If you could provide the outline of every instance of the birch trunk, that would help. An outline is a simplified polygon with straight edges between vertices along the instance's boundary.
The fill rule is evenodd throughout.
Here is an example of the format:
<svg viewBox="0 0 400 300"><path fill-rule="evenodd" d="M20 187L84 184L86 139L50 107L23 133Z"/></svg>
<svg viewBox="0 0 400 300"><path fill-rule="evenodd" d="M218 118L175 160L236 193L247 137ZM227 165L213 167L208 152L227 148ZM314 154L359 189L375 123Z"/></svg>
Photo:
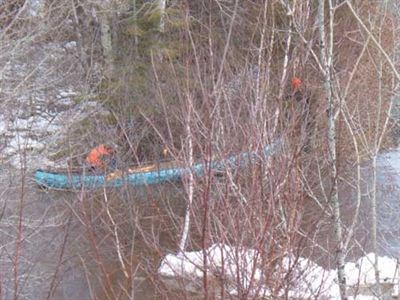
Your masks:
<svg viewBox="0 0 400 300"><path fill-rule="evenodd" d="M378 251L377 230L377 190L378 186L377 177L377 161L379 152L385 135L387 131L390 117L392 115L392 111L394 96L390 97L388 110L383 114L385 117L383 125L381 129L381 121L382 109L384 109L384 96L383 65L384 59L382 53L379 53L379 65L378 76L379 80L378 87L379 88L377 117L374 125L376 132L375 131L374 145L372 151L372 189L370 202L371 204L371 230L372 246L375 258L374 263L375 278L376 284L376 289L375 291L378 297L382 297L382 292L380 282L379 259ZM398 84L394 79L393 88L394 95L398 94ZM395 56L396 58L398 49L395 48ZM379 37L379 42L381 42L381 37ZM383 5L387 5L386 1Z"/></svg>
<svg viewBox="0 0 400 300"><path fill-rule="evenodd" d="M333 214L333 223L336 241L336 262L339 287L342 300L347 299L346 290L346 281L344 269L345 265L345 259L342 228L340 210L340 206L338 194L338 178L336 163L337 159L336 150L336 135L334 103L334 99L332 91L333 84L331 71L332 67L333 49L333 13L332 0L328 0L329 43L326 42L325 23L325 0L319 0L318 13L318 25L320 36L320 59L323 67L324 83L324 91L327 104L328 145L329 156L328 158L331 171L331 191L329 199Z"/></svg>
<svg viewBox="0 0 400 300"><path fill-rule="evenodd" d="M371 231L372 245L375 258L374 265L376 288L375 292L379 298L382 295L380 285L380 276L378 266L378 254L377 231L377 197L376 193L377 189L377 157L382 144L383 138L387 130L389 122L389 119L392 114L393 103L394 99L391 97L388 110L388 113L385 114L386 118L382 130L379 126L380 122L381 110L383 106L382 93L382 85L383 81L382 76L382 64L385 60L391 70L392 70L394 90L394 96L398 90L398 83L400 80L400 74L393 61L382 46L380 38L376 38L357 13L352 5L350 1L346 1L347 6L357 21L367 34L379 51L379 59L380 63L379 76L379 85L378 108L379 110L377 116L378 116L374 127L376 128L375 143L372 150L372 189L370 201L371 201L371 210L370 214L371 218ZM395 35L395 57L398 58L399 52L399 39L396 33ZM383 1L382 5L387 9L387 1Z"/></svg>
<svg viewBox="0 0 400 300"><path fill-rule="evenodd" d="M80 62L85 72L85 74L87 74L89 67L88 62L88 58L85 49L86 49L84 33L85 29L87 30L87 27L85 23L84 25L84 18L82 9L79 9L79 4L76 0L71 2L73 18L73 24L75 33L77 37L76 41L77 43L77 50L79 57Z"/></svg>
<svg viewBox="0 0 400 300"><path fill-rule="evenodd" d="M380 297L382 295L380 285L380 277L378 263L378 255L377 232L377 204L376 199L377 177L377 153L373 155L372 163L373 175L372 182L371 209L371 230L372 246L375 258L374 263L375 282L376 286L376 291L375 289L376 296Z"/></svg>
<svg viewBox="0 0 400 300"><path fill-rule="evenodd" d="M113 73L114 69L114 57L112 41L112 32L111 19L110 15L111 15L110 9L111 5L103 5L99 10L98 16L98 20L100 25L101 38L101 42L104 60L105 68L105 73L107 77L111 77Z"/></svg>
<svg viewBox="0 0 400 300"><path fill-rule="evenodd" d="M132 10L133 22L137 27L137 5L136 0L132 0ZM135 31L134 35L134 39L135 43L134 47L136 55L138 54L138 46L139 42L138 35Z"/></svg>
<svg viewBox="0 0 400 300"><path fill-rule="evenodd" d="M165 28L165 14L166 4L166 0L157 0L157 4L160 15L159 31L162 32L164 32Z"/></svg>
<svg viewBox="0 0 400 300"><path fill-rule="evenodd" d="M194 176L193 172L189 172L188 185L187 189L188 201L185 214L184 225L181 238L179 245L179 254L183 255L184 251L185 251L190 228L190 213L192 205L193 200L194 188ZM192 167L194 162L193 153L193 138L191 128L192 102L191 104L192 99L189 98L188 109L187 121L186 126L187 137L188 147L188 161L189 167Z"/></svg>

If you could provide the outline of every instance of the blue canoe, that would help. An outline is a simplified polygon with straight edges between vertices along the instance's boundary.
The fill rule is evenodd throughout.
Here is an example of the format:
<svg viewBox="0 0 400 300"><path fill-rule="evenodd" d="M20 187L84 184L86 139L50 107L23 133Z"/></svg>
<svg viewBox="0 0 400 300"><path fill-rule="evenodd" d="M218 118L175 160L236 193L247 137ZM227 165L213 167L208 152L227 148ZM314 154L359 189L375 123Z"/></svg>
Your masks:
<svg viewBox="0 0 400 300"><path fill-rule="evenodd" d="M195 176L203 176L206 170L212 169L213 171L222 172L227 168L239 167L250 163L255 160L264 158L272 154L276 150L278 142L270 146L265 147L263 151L257 153L253 152L243 153L238 155L232 156L227 159L219 161L214 161L208 164L199 163L190 167L182 167L162 169L150 171L134 172L111 177L104 174L100 175L88 174L78 174L74 173L39 170L35 171L35 180L38 185L46 188L68 190L73 190L85 188L90 189L104 187L120 187L126 185L137 186L157 184L167 182L178 181L192 172Z"/></svg>

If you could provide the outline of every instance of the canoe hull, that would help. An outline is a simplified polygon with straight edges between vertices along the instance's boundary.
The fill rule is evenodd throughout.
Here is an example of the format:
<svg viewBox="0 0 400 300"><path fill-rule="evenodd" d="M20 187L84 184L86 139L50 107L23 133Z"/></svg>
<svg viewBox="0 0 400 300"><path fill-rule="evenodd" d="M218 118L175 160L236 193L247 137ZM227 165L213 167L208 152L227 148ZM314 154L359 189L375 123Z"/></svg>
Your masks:
<svg viewBox="0 0 400 300"><path fill-rule="evenodd" d="M138 173L129 173L118 176L114 176L110 179L105 175L97 175L89 174L87 175L50 172L45 170L37 170L35 173L35 180L37 184L43 187L57 189L74 189L108 187L120 187L126 185L136 186L158 184L164 182L172 182L181 180L182 177L190 172L194 171L197 175L201 175L203 169L201 165L196 165L193 169L186 168L166 169L148 172Z"/></svg>
<svg viewBox="0 0 400 300"><path fill-rule="evenodd" d="M223 173L228 169L242 167L271 155L280 147L281 143L280 141L265 147L262 151L242 153L238 155L232 156L224 160L214 161L207 163L201 163L188 167L165 168L163 169L139 172L135 172L120 174L116 176L88 174L64 173L42 170L35 171L35 180L37 184L43 187L55 189L70 190L74 190L86 188L115 187L120 187L126 185L137 186L159 184L158 183L179 181L190 173L196 176L203 176L205 171L211 170L217 173Z"/></svg>

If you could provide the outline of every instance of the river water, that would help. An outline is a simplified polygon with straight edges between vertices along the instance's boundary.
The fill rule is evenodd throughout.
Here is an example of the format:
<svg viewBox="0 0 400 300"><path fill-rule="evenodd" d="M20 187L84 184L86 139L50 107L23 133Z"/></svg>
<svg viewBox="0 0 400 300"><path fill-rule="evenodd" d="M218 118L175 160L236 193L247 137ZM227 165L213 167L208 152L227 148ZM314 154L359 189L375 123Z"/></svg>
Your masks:
<svg viewBox="0 0 400 300"><path fill-rule="evenodd" d="M0 299L14 299L16 290L19 299L80 299L128 299L119 285L129 286L124 277L118 256L112 222L117 225L122 254L126 259L126 266L132 265L135 272L133 283L134 291L126 292L135 299L158 299L152 280L157 277L157 264L167 252L175 251L179 236L180 228L174 226L174 218L185 213L181 195L183 188L179 185L167 184L148 189L144 188L107 191L108 208L113 220L108 217L103 191L90 191L86 193L43 190L34 185L31 172L22 176L25 181L23 190L21 186L21 175L15 168L9 172L4 172L1 181L3 187L1 221L0 225L1 253L0 270L1 294ZM114 289L114 294L109 290Z"/></svg>
<svg viewBox="0 0 400 300"><path fill-rule="evenodd" d="M382 254L390 255L396 258L400 258L400 149L389 151L380 155L378 161L378 194L379 200L377 210L378 208L378 223L379 237Z"/></svg>
<svg viewBox="0 0 400 300"><path fill-rule="evenodd" d="M0 180L2 186L0 214L0 237L1 241L0 264L1 299L13 299L17 290L18 299L94 299L110 299L103 287L104 278L101 266L108 273L112 284L124 281L115 245L115 240L106 208L103 191L84 193L41 190L34 183L30 172L24 174L12 167L2 169ZM181 185L168 184L148 189L125 189L121 191L111 191L108 196L109 208L114 221L120 228L118 232L124 255L130 258L137 271L134 281L134 292L129 291L137 299L159 299L151 280L156 278L157 265L166 253L175 251L178 243L180 230L176 219L184 215L183 189ZM400 150L393 150L380 155L378 161L379 201L378 205L380 254L400 257ZM362 213L361 222L365 225L358 232L361 244L368 240L368 213ZM92 237L87 229L89 224L94 228ZM96 248L90 241L93 236L96 243ZM82 210L88 212L86 222ZM363 202L369 201L364 194Z"/></svg>

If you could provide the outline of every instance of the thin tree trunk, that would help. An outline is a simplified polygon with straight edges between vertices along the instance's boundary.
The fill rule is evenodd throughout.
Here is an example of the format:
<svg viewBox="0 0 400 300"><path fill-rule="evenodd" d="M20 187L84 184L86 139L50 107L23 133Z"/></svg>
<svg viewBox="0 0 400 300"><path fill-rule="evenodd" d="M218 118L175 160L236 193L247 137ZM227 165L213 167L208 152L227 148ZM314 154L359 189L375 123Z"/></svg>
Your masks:
<svg viewBox="0 0 400 300"><path fill-rule="evenodd" d="M105 67L105 73L107 77L111 77L113 73L114 69L114 57L112 41L111 20L110 14L112 13L107 9L109 8L102 7L100 13L99 11L98 17L100 25L101 37L101 43L103 52Z"/></svg>
<svg viewBox="0 0 400 300"><path fill-rule="evenodd" d="M378 76L379 80L378 84L379 90L378 99L378 106L376 122L375 129L375 136L372 160L372 189L370 201L371 207L370 213L371 219L371 228L372 248L374 255L375 292L376 297L381 297L382 293L380 284L379 263L378 249L377 236L377 200L376 196L377 186L377 156L379 151L380 145L379 141L380 141L379 135L381 118L382 100L382 85L383 67L382 56L379 52L379 65ZM383 128L381 135L383 136L385 129Z"/></svg>
<svg viewBox="0 0 400 300"><path fill-rule="evenodd" d="M332 0L328 0L329 10L329 44L326 43L325 22L325 0L319 0L318 13L318 24L320 36L320 44L321 50L320 52L321 60L324 70L324 90L327 103L328 127L328 142L329 156L328 158L331 171L331 191L329 199L333 212L333 223L336 241L336 261L339 287L342 300L347 299L346 292L346 281L344 269L345 265L345 257L343 243L343 236L340 211L340 206L338 194L338 178L336 163L337 159L336 150L336 131L335 122L334 99L332 91L332 85L333 85L331 72L333 53L333 15Z"/></svg>
<svg viewBox="0 0 400 300"><path fill-rule="evenodd" d="M137 21L137 5L136 0L132 0L132 8L133 22L135 26L138 26ZM138 35L135 30L134 35L134 40L135 44L134 45L135 53L137 56L138 52L138 46L139 42Z"/></svg>
<svg viewBox="0 0 400 300"><path fill-rule="evenodd" d="M279 100L283 100L282 99L284 95L285 88L285 84L287 79L288 69L288 64L290 56L289 54L291 46L292 36L292 20L290 20L288 31L287 35L285 52L283 65L281 78L280 81L280 87L278 97Z"/></svg>
<svg viewBox="0 0 400 300"><path fill-rule="evenodd" d="M160 32L164 32L165 28L165 14L166 4L166 0L157 0L158 3L157 4L159 10L160 16L159 30Z"/></svg>
<svg viewBox="0 0 400 300"><path fill-rule="evenodd" d="M373 252L375 257L374 264L374 269L376 285L376 289L375 291L377 295L375 296L381 297L382 293L380 287L380 279L378 260L378 255L377 232L377 204L376 199L377 177L377 153L374 153L372 160L372 173L373 171L372 182L371 209L371 235Z"/></svg>
<svg viewBox="0 0 400 300"><path fill-rule="evenodd" d="M183 254L185 250L189 233L190 225L190 213L192 205L193 200L194 188L194 177L193 172L189 172L188 184L188 188L187 192L188 196L188 201L185 214L184 225L180 242L179 247L179 254ZM192 99L189 97L188 109L188 113L186 123L186 129L188 145L188 159L189 167L192 167L194 162L193 153L193 138L191 128L192 102L191 104Z"/></svg>
<svg viewBox="0 0 400 300"><path fill-rule="evenodd" d="M88 29L85 26L82 21L83 16L79 14L79 5L76 0L71 2L73 16L74 18L74 28L77 39L76 41L77 45L77 49L79 57L80 62L84 71L87 76L88 68L89 70L87 54L86 53L84 37L82 33L83 32Z"/></svg>
<svg viewBox="0 0 400 300"><path fill-rule="evenodd" d="M381 118L384 100L383 101L384 93L383 89L384 84L383 79L384 65L385 55L381 52L379 52L379 68L378 72L379 79L378 86L379 90L378 97L378 108L375 126L376 133L375 131L374 147L372 153L372 190L370 202L371 204L371 230L372 246L375 258L374 263L374 268L376 287L376 297L382 297L382 292L380 282L379 260L377 236L377 162L378 154L382 144L383 138L386 133L393 106L393 96L390 97L388 112L384 114L385 116L385 121L381 129L380 126ZM394 90L397 91L396 80L394 77L393 86ZM387 1L384 1L382 9L387 10ZM382 31L380 31L378 43L381 43ZM396 44L394 55L397 56L396 49Z"/></svg>

